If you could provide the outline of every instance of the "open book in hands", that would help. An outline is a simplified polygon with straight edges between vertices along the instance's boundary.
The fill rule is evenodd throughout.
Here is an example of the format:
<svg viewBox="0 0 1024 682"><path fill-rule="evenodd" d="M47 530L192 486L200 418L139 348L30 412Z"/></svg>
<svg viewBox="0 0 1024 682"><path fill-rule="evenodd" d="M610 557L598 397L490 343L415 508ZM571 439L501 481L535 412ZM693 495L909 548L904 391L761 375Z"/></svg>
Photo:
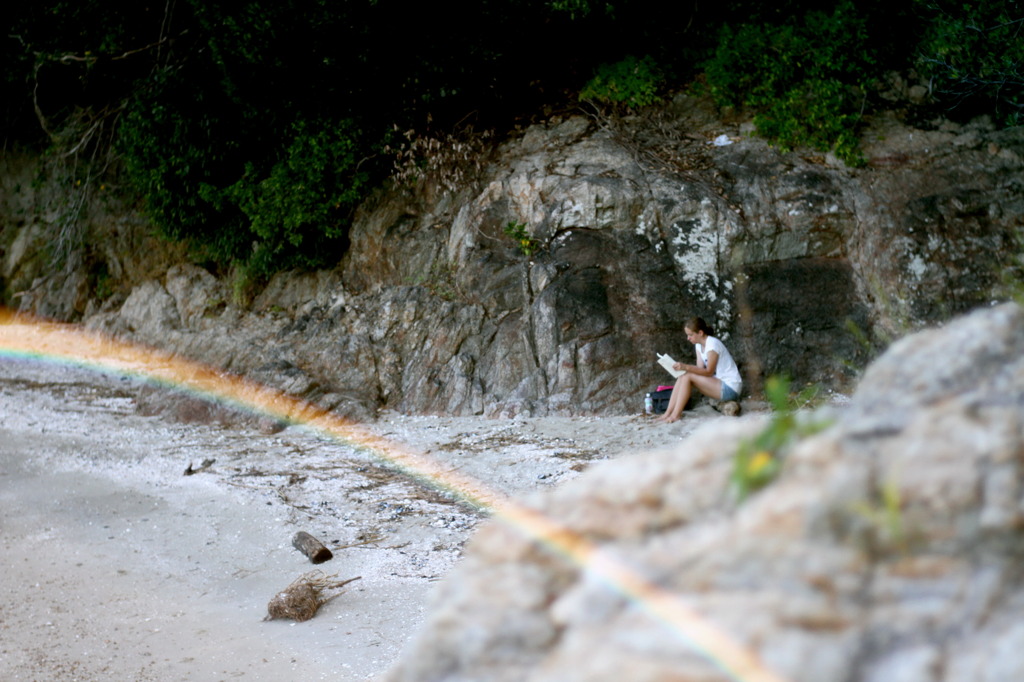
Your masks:
<svg viewBox="0 0 1024 682"><path fill-rule="evenodd" d="M673 368L676 362L673 358L668 355L658 354L658 363L663 367L675 378L677 378L686 373L685 370L677 370Z"/></svg>

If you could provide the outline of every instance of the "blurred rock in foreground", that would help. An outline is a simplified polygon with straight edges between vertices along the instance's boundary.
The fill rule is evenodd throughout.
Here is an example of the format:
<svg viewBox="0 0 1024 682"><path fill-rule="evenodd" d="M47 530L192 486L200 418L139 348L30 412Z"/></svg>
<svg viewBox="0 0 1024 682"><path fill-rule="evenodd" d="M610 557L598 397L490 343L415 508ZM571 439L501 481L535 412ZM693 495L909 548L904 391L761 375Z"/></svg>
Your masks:
<svg viewBox="0 0 1024 682"><path fill-rule="evenodd" d="M849 408L835 415L833 426L794 445L777 480L739 506L730 494L728 480L737 443L764 427L763 419L720 420L697 433L677 450L609 461L541 500L541 509L685 602L748 649L779 677L796 682L959 682L1024 680L1024 435L1024 310L1012 303L979 312L895 343L866 373ZM559 681L706 682L729 679L678 633L595 575L525 537L519 530L494 520L476 535L464 560L439 589L425 628L385 680Z"/></svg>

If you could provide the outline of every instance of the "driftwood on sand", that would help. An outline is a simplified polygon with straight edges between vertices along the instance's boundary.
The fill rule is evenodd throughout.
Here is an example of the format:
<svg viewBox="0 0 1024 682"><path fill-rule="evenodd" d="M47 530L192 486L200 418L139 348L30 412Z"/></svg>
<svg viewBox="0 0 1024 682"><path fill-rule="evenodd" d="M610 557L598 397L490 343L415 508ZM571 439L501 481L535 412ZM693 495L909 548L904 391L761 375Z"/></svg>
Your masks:
<svg viewBox="0 0 1024 682"><path fill-rule="evenodd" d="M292 545L308 557L313 564L319 564L327 561L333 558L332 552L318 540L310 534L303 531L298 531L292 539Z"/></svg>

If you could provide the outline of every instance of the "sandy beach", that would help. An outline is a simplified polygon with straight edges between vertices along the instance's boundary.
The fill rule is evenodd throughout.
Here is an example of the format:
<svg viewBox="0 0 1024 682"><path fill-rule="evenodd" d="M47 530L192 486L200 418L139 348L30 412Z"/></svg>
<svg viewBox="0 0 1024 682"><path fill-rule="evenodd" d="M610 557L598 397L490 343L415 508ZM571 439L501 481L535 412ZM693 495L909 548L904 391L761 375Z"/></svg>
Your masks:
<svg viewBox="0 0 1024 682"><path fill-rule="evenodd" d="M5 359L0 362L0 535L4 568L0 581L0 680L371 679L389 666L421 622L431 589L459 559L464 543L487 513L395 471L372 449L330 439L296 425L269 436L254 429L176 423L135 413L138 381L60 365ZM370 431L435 458L453 471L520 500L578 475L597 462L675 446L702 423L724 417L704 406L673 425L656 425L644 416L490 419L383 415ZM360 577L340 590L308 621L264 620L270 598L313 569L339 580ZM333 550L335 559L315 567L290 542L298 530L308 531ZM215 462L192 476L183 473L207 460Z"/></svg>

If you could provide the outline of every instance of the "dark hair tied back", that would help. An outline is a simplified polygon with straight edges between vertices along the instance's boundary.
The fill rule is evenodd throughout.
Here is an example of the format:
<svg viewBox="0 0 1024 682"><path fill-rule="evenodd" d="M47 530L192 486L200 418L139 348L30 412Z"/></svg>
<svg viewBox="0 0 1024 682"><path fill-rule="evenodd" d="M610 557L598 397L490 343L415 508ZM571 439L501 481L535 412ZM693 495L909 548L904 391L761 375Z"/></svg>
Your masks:
<svg viewBox="0 0 1024 682"><path fill-rule="evenodd" d="M700 316L691 318L685 323L684 328L689 329L695 332L702 332L708 336L714 336L713 331L707 323Z"/></svg>

